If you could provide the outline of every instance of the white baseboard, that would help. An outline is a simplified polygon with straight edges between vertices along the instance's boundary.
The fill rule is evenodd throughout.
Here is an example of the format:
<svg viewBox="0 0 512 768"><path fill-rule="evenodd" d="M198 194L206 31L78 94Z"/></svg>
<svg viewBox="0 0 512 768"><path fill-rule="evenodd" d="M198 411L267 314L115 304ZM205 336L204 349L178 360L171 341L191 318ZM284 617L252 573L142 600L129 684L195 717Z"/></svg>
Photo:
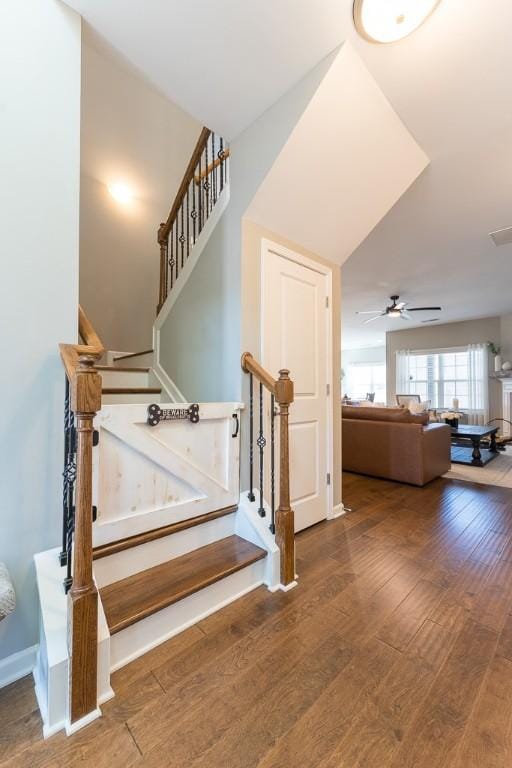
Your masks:
<svg viewBox="0 0 512 768"><path fill-rule="evenodd" d="M13 654L0 661L0 689L32 673L36 663L36 658L38 645L35 645Z"/></svg>
<svg viewBox="0 0 512 768"><path fill-rule="evenodd" d="M280 584L279 583L278 589L281 591L285 592L289 591L298 585L298 584L297 580L295 580L286 585Z"/></svg>
<svg viewBox="0 0 512 768"><path fill-rule="evenodd" d="M72 723L67 720L65 727L66 731L66 735L69 736L86 726L101 716L101 710L99 707L93 711L89 713L84 717Z"/></svg>
<svg viewBox="0 0 512 768"><path fill-rule="evenodd" d="M342 503L339 504L334 506L332 512L332 513L328 519L332 519L330 520L336 519L346 514L346 509Z"/></svg>

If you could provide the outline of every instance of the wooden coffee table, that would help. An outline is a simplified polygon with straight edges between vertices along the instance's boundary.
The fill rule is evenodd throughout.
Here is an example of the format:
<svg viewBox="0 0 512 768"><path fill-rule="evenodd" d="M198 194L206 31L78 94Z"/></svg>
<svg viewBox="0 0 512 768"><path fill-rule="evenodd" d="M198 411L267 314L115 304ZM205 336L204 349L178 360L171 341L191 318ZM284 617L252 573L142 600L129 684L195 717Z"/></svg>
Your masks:
<svg viewBox="0 0 512 768"><path fill-rule="evenodd" d="M498 450L496 444L496 439L497 427L466 425L459 425L459 428L452 428L452 434L451 459L452 463L462 464L483 467L495 458L498 454ZM490 444L488 449L480 446L483 439L489 440Z"/></svg>

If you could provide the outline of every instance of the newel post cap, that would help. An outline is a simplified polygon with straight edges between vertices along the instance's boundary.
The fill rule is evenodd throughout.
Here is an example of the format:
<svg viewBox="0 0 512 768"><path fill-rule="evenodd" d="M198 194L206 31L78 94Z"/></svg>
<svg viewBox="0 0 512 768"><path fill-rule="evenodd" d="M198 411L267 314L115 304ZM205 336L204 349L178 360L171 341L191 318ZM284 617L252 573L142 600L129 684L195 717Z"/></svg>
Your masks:
<svg viewBox="0 0 512 768"><path fill-rule="evenodd" d="M281 369L279 372L279 378L276 382L276 399L280 405L288 405L292 403L294 399L294 383L289 377L290 370L286 369Z"/></svg>

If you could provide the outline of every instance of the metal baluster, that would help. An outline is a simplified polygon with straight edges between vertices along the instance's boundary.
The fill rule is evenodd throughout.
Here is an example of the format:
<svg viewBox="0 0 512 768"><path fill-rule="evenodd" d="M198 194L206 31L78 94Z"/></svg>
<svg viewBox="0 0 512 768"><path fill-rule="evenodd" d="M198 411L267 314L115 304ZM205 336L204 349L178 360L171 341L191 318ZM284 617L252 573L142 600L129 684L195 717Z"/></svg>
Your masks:
<svg viewBox="0 0 512 768"><path fill-rule="evenodd" d="M275 397L272 393L271 398L271 466L270 470L271 474L270 481L271 479L271 522L269 527L272 534L275 534Z"/></svg>
<svg viewBox="0 0 512 768"><path fill-rule="evenodd" d="M69 382L66 375L65 382L64 419L64 446L63 479L63 495L62 506L63 510L62 529L62 549L59 556L60 564L65 566L67 553L67 533L69 513L69 482L68 463L70 452L70 393Z"/></svg>
<svg viewBox="0 0 512 768"><path fill-rule="evenodd" d="M189 188L187 188L186 199L186 235L187 249L186 247L187 259L190 251L190 246L189 223L190 219L189 202ZM192 180L192 185L194 182Z"/></svg>
<svg viewBox="0 0 512 768"><path fill-rule="evenodd" d="M224 185L224 156L223 158L224 150L224 144L222 138L220 138L220 147L219 151L220 167L220 192L222 192Z"/></svg>
<svg viewBox="0 0 512 768"><path fill-rule="evenodd" d="M61 565L67 565L66 578L64 582L65 591L68 591L72 583L72 547L74 524L74 492L76 476L76 435L74 414L71 408L69 383L66 376L64 412L65 444L64 449L63 492L63 526L62 549L59 558Z"/></svg>
<svg viewBox="0 0 512 768"><path fill-rule="evenodd" d="M248 497L251 502L255 502L255 496L253 492L253 476L254 454L254 420L253 416L254 412L253 393L253 375L252 372L249 376L250 403L249 414L249 439L250 443L249 448L250 461L249 474L249 485L250 483Z"/></svg>
<svg viewBox="0 0 512 768"><path fill-rule="evenodd" d="M212 179L211 184L212 188L211 205L211 209L212 211L217 199L217 189L216 176L217 174L215 162L216 161L215 148L215 135L212 131L211 137L212 143L212 171L211 175Z"/></svg>
<svg viewBox="0 0 512 768"><path fill-rule="evenodd" d="M264 450L266 443L263 430L263 385L261 382L259 385L259 434L257 442L259 449L259 506L258 513L261 517L265 517L265 510L263 504L264 463Z"/></svg>
<svg viewBox="0 0 512 768"><path fill-rule="evenodd" d="M174 275L173 271L174 265L174 256L173 241L172 230L169 238L170 242L170 252L169 263L170 271L169 269L170 279L170 290L173 286L173 281Z"/></svg>
<svg viewBox="0 0 512 768"><path fill-rule="evenodd" d="M184 262L184 247L185 243L184 224L184 206L182 201L181 208L181 231L180 238L181 250L181 267L183 270Z"/></svg>
<svg viewBox="0 0 512 768"><path fill-rule="evenodd" d="M196 201L196 185L195 178L193 178L192 183L192 219L193 241L194 245L196 241L196 220L197 216Z"/></svg>
<svg viewBox="0 0 512 768"><path fill-rule="evenodd" d="M202 218L203 214L202 197L202 192L203 188L202 181L202 163L201 161L202 157L202 153L199 158L198 177L199 181L198 190L198 236L202 229Z"/></svg>
<svg viewBox="0 0 512 768"><path fill-rule="evenodd" d="M175 258L176 264L176 280L178 279L179 271L179 244L178 231L178 227L177 220L174 226L175 230L175 242L176 260Z"/></svg>
<svg viewBox="0 0 512 768"><path fill-rule="evenodd" d="M205 146L205 176L203 185L205 190L205 214L204 221L208 220L209 214L209 185L208 162L208 140Z"/></svg>

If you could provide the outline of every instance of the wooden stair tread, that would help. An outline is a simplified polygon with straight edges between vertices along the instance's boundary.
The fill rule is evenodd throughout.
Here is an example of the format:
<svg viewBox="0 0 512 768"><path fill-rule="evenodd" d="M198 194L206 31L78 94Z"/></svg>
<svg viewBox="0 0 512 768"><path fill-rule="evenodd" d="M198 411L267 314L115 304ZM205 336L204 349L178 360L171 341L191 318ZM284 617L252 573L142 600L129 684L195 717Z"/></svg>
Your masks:
<svg viewBox="0 0 512 768"><path fill-rule="evenodd" d="M124 395L141 394L161 394L162 391L160 387L106 387L102 389L102 394L120 394Z"/></svg>
<svg viewBox="0 0 512 768"><path fill-rule="evenodd" d="M266 551L237 536L233 535L131 576L100 589L101 598L106 619L112 635L174 603L265 557Z"/></svg>
<svg viewBox="0 0 512 768"><path fill-rule="evenodd" d="M237 505L233 505L181 521L108 543L94 548L93 553L93 559L99 559L167 536L180 531L197 526L226 515L231 514L237 511Z"/></svg>
<svg viewBox="0 0 512 768"><path fill-rule="evenodd" d="M112 365L95 365L95 370L101 371L124 372L148 373L150 369L149 367L123 367Z"/></svg>

